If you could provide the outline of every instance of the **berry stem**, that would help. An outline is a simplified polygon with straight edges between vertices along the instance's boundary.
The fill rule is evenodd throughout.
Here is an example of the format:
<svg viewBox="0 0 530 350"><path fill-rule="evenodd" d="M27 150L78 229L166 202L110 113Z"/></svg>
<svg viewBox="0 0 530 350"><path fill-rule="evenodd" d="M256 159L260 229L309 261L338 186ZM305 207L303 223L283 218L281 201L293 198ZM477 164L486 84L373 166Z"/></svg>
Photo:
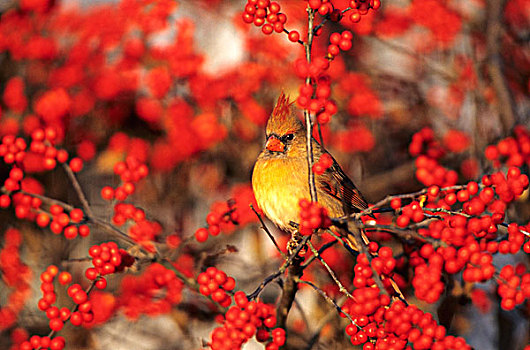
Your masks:
<svg viewBox="0 0 530 350"><path fill-rule="evenodd" d="M304 46L305 44L300 38L297 42L302 45ZM285 33L288 35L289 35L290 31L284 28L283 31Z"/></svg>
<svg viewBox="0 0 530 350"><path fill-rule="evenodd" d="M325 15L321 23L316 26L315 27L313 30L313 34L316 34L320 28L322 28L325 23L329 20L330 20L330 15L329 13ZM342 15L348 11L354 9L350 7L347 8L341 11L341 15Z"/></svg>

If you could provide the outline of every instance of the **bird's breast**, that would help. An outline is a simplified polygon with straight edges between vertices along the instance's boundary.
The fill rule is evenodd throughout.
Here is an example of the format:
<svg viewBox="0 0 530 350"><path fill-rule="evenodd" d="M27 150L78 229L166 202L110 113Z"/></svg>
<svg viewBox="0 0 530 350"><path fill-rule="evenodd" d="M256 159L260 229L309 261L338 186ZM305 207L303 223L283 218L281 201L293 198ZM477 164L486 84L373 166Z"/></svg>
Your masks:
<svg viewBox="0 0 530 350"><path fill-rule="evenodd" d="M282 229L290 231L293 228L288 224L291 222L299 222L299 200L303 198L310 199L309 189L307 183L307 164L304 160L275 158L270 159L266 158L259 158L253 170L252 181L253 188L257 203L270 220Z"/></svg>

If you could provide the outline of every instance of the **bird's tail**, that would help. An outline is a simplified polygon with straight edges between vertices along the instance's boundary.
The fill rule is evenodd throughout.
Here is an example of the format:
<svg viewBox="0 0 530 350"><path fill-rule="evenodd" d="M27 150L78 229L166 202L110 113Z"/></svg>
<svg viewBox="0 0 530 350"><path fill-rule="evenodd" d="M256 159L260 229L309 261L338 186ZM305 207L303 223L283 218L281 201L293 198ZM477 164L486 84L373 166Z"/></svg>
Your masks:
<svg viewBox="0 0 530 350"><path fill-rule="evenodd" d="M360 228L354 222L348 221L348 228L347 232L343 236L347 245L353 250L360 252L363 250L359 245L363 243L366 247L370 242L364 230Z"/></svg>

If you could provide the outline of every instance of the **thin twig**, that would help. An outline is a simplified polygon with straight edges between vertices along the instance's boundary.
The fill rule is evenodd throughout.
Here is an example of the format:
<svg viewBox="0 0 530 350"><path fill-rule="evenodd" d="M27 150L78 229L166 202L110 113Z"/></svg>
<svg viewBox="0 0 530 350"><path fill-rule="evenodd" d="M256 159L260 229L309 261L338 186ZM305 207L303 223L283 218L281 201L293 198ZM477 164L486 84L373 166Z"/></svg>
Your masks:
<svg viewBox="0 0 530 350"><path fill-rule="evenodd" d="M87 199L74 173L68 164L64 163L62 164L63 168L71 182L85 212L89 218L95 217L94 216L94 215L89 204Z"/></svg>
<svg viewBox="0 0 530 350"><path fill-rule="evenodd" d="M497 99L498 110L505 133L509 132L515 123L516 117L515 109L513 99L506 80L502 70L501 46L503 42L501 35L502 31L504 0L488 0L486 5L487 13L486 44L488 56L488 60L487 67Z"/></svg>
<svg viewBox="0 0 530 350"><path fill-rule="evenodd" d="M294 304L295 306L298 310L304 323L309 331L310 329L310 323L308 318L305 312L302 307L301 303L296 300L295 299Z"/></svg>
<svg viewBox="0 0 530 350"><path fill-rule="evenodd" d="M306 350L308 350L312 349L315 344L318 340L323 329L325 325L329 322L335 317L337 313L335 309L329 311L326 315L319 320L317 326L316 324L316 329L313 333L313 335L309 337L309 340L307 345ZM336 303L339 307L347 300L347 297L342 296Z"/></svg>
<svg viewBox="0 0 530 350"><path fill-rule="evenodd" d="M318 250L318 254L321 254L326 250L337 243L338 241L339 240L334 240L325 244ZM302 268L305 268L311 264L316 258L316 257L317 256L313 255L302 264Z"/></svg>
<svg viewBox="0 0 530 350"><path fill-rule="evenodd" d="M298 279L297 283L301 283L306 284L310 286L316 291L329 303L336 309L339 314L343 314L348 318L350 322L358 327L359 327L354 321L352 317L347 313L343 311L339 305L321 289L316 286L316 285L309 281Z"/></svg>
<svg viewBox="0 0 530 350"><path fill-rule="evenodd" d="M265 231L269 238L272 242L277 250L280 254L282 256L283 260L287 259L287 257L285 253L281 250L274 237L270 232L266 226L261 216L256 210L252 204L250 204L250 208L251 208L258 218L261 224L261 228Z"/></svg>
<svg viewBox="0 0 530 350"><path fill-rule="evenodd" d="M69 211L71 211L76 208L75 207L68 204L59 200L55 199L43 195L35 194L37 193L28 192L23 190L19 190L18 192L26 195L40 199L43 203L45 203L49 205L58 205ZM3 191L2 192L7 194L9 192Z"/></svg>
<svg viewBox="0 0 530 350"><path fill-rule="evenodd" d="M276 272L272 274L265 278L257 288L251 293L246 296L250 300L256 299L264 288L267 285L282 275L291 264L294 258L306 244L310 237L306 235L293 252Z"/></svg>
<svg viewBox="0 0 530 350"><path fill-rule="evenodd" d="M426 211L435 213L440 212L438 213L443 213L451 215L457 215L469 218L473 217L474 216L461 212L448 210L443 208L430 208L424 207L423 210Z"/></svg>
<svg viewBox="0 0 530 350"><path fill-rule="evenodd" d="M321 263L326 269L333 280L337 285L339 287L339 291L345 295L349 298L354 299L353 297L336 276L334 272L330 267L320 255L311 242L309 240L308 245L311 250L313 254Z"/></svg>
<svg viewBox="0 0 530 350"><path fill-rule="evenodd" d="M86 212L88 221L106 230L119 236L129 244L135 246L138 244L128 236L129 235L103 220L96 217L94 215L90 216ZM40 199L44 203L51 205L58 205L71 212L75 207L62 201L45 196L29 192L22 190L18 192ZM144 252L146 252L144 248L140 247Z"/></svg>
<svg viewBox="0 0 530 350"><path fill-rule="evenodd" d="M377 224L371 225L366 223L364 224L359 224L359 227L372 230L383 230L389 233L394 234L402 238L406 239L410 237L415 239L421 241L429 243L434 247L447 246L447 244L440 240L430 237L423 236L417 232L409 228L400 228L395 226L387 225L383 225Z"/></svg>
<svg viewBox="0 0 530 350"><path fill-rule="evenodd" d="M340 237L334 232L332 230L328 229L327 232L338 241L341 242L341 243L346 250L353 256L356 257L359 253L358 251L353 249L345 240ZM333 223L333 218L332 221Z"/></svg>
<svg viewBox="0 0 530 350"><path fill-rule="evenodd" d="M353 213L348 216L333 219L338 222L344 224L348 219L352 219L359 220L363 216L372 214L375 210L391 202L391 200L396 198L403 199L413 199L421 195L424 195L428 193L428 188L424 188L424 189L414 192L406 194L394 195L389 195L384 198L372 206L369 207L358 213ZM440 189L440 193L451 191L455 191L460 190L466 188L467 185L454 185L456 186L451 186ZM479 188L483 188L485 185L479 184Z"/></svg>

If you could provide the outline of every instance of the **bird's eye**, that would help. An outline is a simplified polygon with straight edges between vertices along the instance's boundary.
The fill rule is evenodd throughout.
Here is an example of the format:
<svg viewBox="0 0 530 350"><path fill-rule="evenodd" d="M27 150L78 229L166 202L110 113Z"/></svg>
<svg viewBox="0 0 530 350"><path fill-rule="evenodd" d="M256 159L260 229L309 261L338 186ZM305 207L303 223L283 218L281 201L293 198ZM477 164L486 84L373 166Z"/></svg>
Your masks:
<svg viewBox="0 0 530 350"><path fill-rule="evenodd" d="M291 133L286 135L282 138L286 141L290 141L294 139L294 135L295 134Z"/></svg>

